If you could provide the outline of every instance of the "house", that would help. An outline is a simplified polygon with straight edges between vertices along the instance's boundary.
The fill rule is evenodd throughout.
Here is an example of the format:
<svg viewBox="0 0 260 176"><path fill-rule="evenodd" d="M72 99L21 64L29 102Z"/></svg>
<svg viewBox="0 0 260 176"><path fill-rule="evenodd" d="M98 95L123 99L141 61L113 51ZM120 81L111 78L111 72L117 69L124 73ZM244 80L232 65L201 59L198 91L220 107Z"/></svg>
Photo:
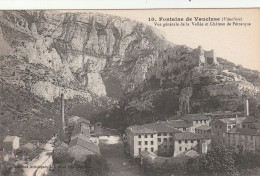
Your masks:
<svg viewBox="0 0 260 176"><path fill-rule="evenodd" d="M210 122L210 118L203 114L189 114L181 116L181 119L191 124L190 131L191 132L195 133L195 128L200 126L202 125L209 126Z"/></svg>
<svg viewBox="0 0 260 176"><path fill-rule="evenodd" d="M181 133L181 131L176 129L173 127L169 125L166 124L168 123L156 122L157 123L152 123L143 125L144 128L147 128L157 132L157 141L158 149L157 154L172 155L174 150L174 139L175 133ZM151 151L154 152L156 151Z"/></svg>
<svg viewBox="0 0 260 176"><path fill-rule="evenodd" d="M77 125L81 123L84 123L90 125L90 121L82 117L76 116L70 116L72 117L68 117L67 123L68 127L75 127L73 126Z"/></svg>
<svg viewBox="0 0 260 176"><path fill-rule="evenodd" d="M226 144L225 143L225 141L224 134L230 130L234 128L238 128L241 127L242 123L246 118L247 117L238 117L234 118L227 118L217 119L213 121L212 120L211 127L212 145Z"/></svg>
<svg viewBox="0 0 260 176"><path fill-rule="evenodd" d="M211 138L211 126L208 126L202 125L200 126L195 128L195 133L197 134L204 135L206 137Z"/></svg>
<svg viewBox="0 0 260 176"><path fill-rule="evenodd" d="M20 148L20 138L16 136L6 136L3 141L3 151L8 153L10 154L14 154L15 151Z"/></svg>
<svg viewBox="0 0 260 176"><path fill-rule="evenodd" d="M174 143L174 154L173 156L175 157L189 150L194 149L197 151L201 151L200 146L202 145L200 145L203 141L204 137L201 135L196 134L191 132L183 132L181 133L177 133L175 134Z"/></svg>
<svg viewBox="0 0 260 176"><path fill-rule="evenodd" d="M57 140L54 144L53 153L56 154L62 152L66 152L68 149L69 145L59 140Z"/></svg>
<svg viewBox="0 0 260 176"><path fill-rule="evenodd" d="M157 137L157 132L153 130L148 128L144 128L143 126L137 125L133 125L135 126L131 126L126 129L126 136L125 134L126 139L129 149L130 154L135 158L138 157L140 157L140 153L145 150L149 151L154 152L158 150Z"/></svg>
<svg viewBox="0 0 260 176"><path fill-rule="evenodd" d="M168 120L166 121L160 122L166 125L176 129L184 132L186 131L190 131L190 127L193 125L188 122L183 120Z"/></svg>
<svg viewBox="0 0 260 176"><path fill-rule="evenodd" d="M68 151L69 155L75 158L76 161L84 161L88 155L99 155L100 153L99 147L94 144L94 143L89 140L80 138L81 137L77 137L77 138L71 140L69 144Z"/></svg>
<svg viewBox="0 0 260 176"><path fill-rule="evenodd" d="M84 123L81 123L75 126L71 136L71 140L78 137L89 139L91 141L96 145L98 146L99 144L99 140L97 136L90 131L90 129L89 125L88 125Z"/></svg>
<svg viewBox="0 0 260 176"><path fill-rule="evenodd" d="M224 134L225 139L225 143L227 146L231 146L237 151L249 151L255 153L260 154L260 131L259 129L241 128L233 128Z"/></svg>
<svg viewBox="0 0 260 176"><path fill-rule="evenodd" d="M260 118L257 118L249 116L244 120L243 120L242 124L242 128L253 128L260 129Z"/></svg>

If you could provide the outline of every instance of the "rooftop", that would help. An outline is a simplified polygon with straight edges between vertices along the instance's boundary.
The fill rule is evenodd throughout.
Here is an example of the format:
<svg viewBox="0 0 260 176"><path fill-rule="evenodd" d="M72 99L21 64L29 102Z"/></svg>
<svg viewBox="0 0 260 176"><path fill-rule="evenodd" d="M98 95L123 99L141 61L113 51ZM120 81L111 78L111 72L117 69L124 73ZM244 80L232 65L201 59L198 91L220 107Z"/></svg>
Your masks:
<svg viewBox="0 0 260 176"><path fill-rule="evenodd" d="M175 136L175 140L192 139L200 139L204 138L204 136L189 132L183 132L181 133L176 133Z"/></svg>
<svg viewBox="0 0 260 176"><path fill-rule="evenodd" d="M242 129L237 129L237 132L242 135L260 135L260 130L258 129L254 129L244 128L240 128Z"/></svg>
<svg viewBox="0 0 260 176"><path fill-rule="evenodd" d="M76 116L70 116L72 117L68 117L68 123L71 124L76 123L74 124L83 123L90 124L90 121L82 117Z"/></svg>
<svg viewBox="0 0 260 176"><path fill-rule="evenodd" d="M192 124L185 122L187 121L181 120L168 120L170 121L165 121L161 123L168 125L166 126L169 126L175 128L187 128L191 126L192 126Z"/></svg>
<svg viewBox="0 0 260 176"><path fill-rule="evenodd" d="M211 130L211 126L209 126L201 125L201 126L194 128L200 130L206 130L204 131Z"/></svg>
<svg viewBox="0 0 260 176"><path fill-rule="evenodd" d="M227 118L217 119L226 124L229 123L237 123L235 122L239 123L243 123L241 122L247 118L245 117L238 117L234 118Z"/></svg>
<svg viewBox="0 0 260 176"><path fill-rule="evenodd" d="M186 114L188 115L183 115L182 114L181 119L190 121L201 120L209 120L210 118L203 114Z"/></svg>
<svg viewBox="0 0 260 176"><path fill-rule="evenodd" d="M256 122L260 122L260 118L256 118L251 116L248 116L244 121L243 119L243 123L249 123Z"/></svg>
<svg viewBox="0 0 260 176"><path fill-rule="evenodd" d="M136 134L152 134L157 132L148 128L144 128L144 127L139 125L136 125L128 127L128 131L129 130Z"/></svg>
<svg viewBox="0 0 260 176"><path fill-rule="evenodd" d="M177 133L182 132L178 130L173 127L170 126L164 123L160 122L155 122L157 123L152 123L143 125L144 128L147 128L157 132L170 132L168 133L172 132Z"/></svg>
<svg viewBox="0 0 260 176"><path fill-rule="evenodd" d="M4 142L13 142L16 138L20 138L16 136L6 136L3 141Z"/></svg>
<svg viewBox="0 0 260 176"><path fill-rule="evenodd" d="M84 148L94 152L96 153L100 153L99 147L95 145L95 144L90 141L85 140L82 138L78 137L76 138L71 140L69 144L69 148L74 146L78 145Z"/></svg>

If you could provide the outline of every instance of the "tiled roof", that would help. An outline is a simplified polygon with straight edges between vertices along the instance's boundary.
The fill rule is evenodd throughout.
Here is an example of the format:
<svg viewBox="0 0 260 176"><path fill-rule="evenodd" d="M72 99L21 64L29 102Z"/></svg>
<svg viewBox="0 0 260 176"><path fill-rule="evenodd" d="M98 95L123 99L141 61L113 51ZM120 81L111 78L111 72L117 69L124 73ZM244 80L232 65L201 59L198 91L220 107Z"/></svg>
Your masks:
<svg viewBox="0 0 260 176"><path fill-rule="evenodd" d="M181 120L168 120L170 121L166 121L162 122L162 123L174 128L187 128L191 126L192 126L192 124L185 122L187 121Z"/></svg>
<svg viewBox="0 0 260 176"><path fill-rule="evenodd" d="M69 148L74 146L78 145L84 148L96 153L100 153L99 147L95 145L95 144L90 141L85 140L82 138L78 137L76 138L71 140L69 144Z"/></svg>
<svg viewBox="0 0 260 176"><path fill-rule="evenodd" d="M162 132L175 133L182 132L172 127L165 124L166 123L159 122L155 122L157 123L152 123L143 125L144 128L146 128L150 129L159 133Z"/></svg>
<svg viewBox="0 0 260 176"><path fill-rule="evenodd" d="M179 140L190 139L200 139L204 138L204 136L189 132L184 132L180 133L176 133L175 136L175 140Z"/></svg>
<svg viewBox="0 0 260 176"><path fill-rule="evenodd" d="M73 135L75 135L85 133L85 134L89 132L88 130L82 127L83 126L86 124L78 124L75 126L74 127L72 134Z"/></svg>
<svg viewBox="0 0 260 176"><path fill-rule="evenodd" d="M181 118L181 119L190 121L201 120L209 120L209 117L208 117L203 114L189 114L180 116Z"/></svg>
<svg viewBox="0 0 260 176"><path fill-rule="evenodd" d="M241 134L242 135L260 135L260 130L258 129L254 129L244 128L240 128L242 129L237 129L237 133Z"/></svg>
<svg viewBox="0 0 260 176"><path fill-rule="evenodd" d="M237 129L235 128L233 128L227 131L229 132L226 133L236 133Z"/></svg>
<svg viewBox="0 0 260 176"><path fill-rule="evenodd" d="M211 126L201 125L201 126L194 128L199 130L203 130L208 131L206 130L211 130Z"/></svg>
<svg viewBox="0 0 260 176"><path fill-rule="evenodd" d="M71 124L76 123L74 124L83 123L90 124L90 121L82 117L76 116L72 116L68 118L68 123Z"/></svg>
<svg viewBox="0 0 260 176"><path fill-rule="evenodd" d="M224 123L232 122L236 123L234 122L238 121L236 122L241 123L244 119L245 121L246 117L238 117L234 118L229 118L217 119Z"/></svg>
<svg viewBox="0 0 260 176"><path fill-rule="evenodd" d="M7 136L5 137L3 142L13 142L16 138L20 138L16 136Z"/></svg>
<svg viewBox="0 0 260 176"><path fill-rule="evenodd" d="M247 117L244 121L243 119L243 123L252 122L260 122L260 118L257 118L251 116Z"/></svg>
<svg viewBox="0 0 260 176"><path fill-rule="evenodd" d="M68 146L69 145L65 143L59 140L54 143L55 147L62 147L67 148Z"/></svg>
<svg viewBox="0 0 260 176"><path fill-rule="evenodd" d="M153 134L157 132L148 128L144 128L144 127L139 125L136 125L128 127L128 131L129 130L136 134Z"/></svg>

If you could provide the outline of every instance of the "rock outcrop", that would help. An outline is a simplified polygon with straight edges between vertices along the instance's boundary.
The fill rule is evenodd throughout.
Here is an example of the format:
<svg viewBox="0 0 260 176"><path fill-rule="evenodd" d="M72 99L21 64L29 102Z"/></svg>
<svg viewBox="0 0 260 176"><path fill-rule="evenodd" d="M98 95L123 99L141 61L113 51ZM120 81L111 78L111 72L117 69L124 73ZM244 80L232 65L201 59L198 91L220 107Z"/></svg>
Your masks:
<svg viewBox="0 0 260 176"><path fill-rule="evenodd" d="M135 97L132 101L128 99L126 107L135 107L139 110L153 108L154 96L150 96L148 92L152 90L154 95L157 90L174 88L178 95L179 108L175 112L185 113L197 111L195 107L206 102L207 98L221 96L230 98L247 96L253 99L258 89L245 78L232 70L228 70L218 59L214 54L214 50L208 51L203 50L201 46L195 49L173 44L165 39L161 32L141 23L120 17L96 13L63 13L51 11L1 11L0 15L1 69L1 78L16 86L22 87L29 90L36 95L52 103L63 92L68 92L65 98L70 99L80 96L89 102L103 100L119 100L122 93L129 93ZM134 92L138 92L140 99Z"/></svg>

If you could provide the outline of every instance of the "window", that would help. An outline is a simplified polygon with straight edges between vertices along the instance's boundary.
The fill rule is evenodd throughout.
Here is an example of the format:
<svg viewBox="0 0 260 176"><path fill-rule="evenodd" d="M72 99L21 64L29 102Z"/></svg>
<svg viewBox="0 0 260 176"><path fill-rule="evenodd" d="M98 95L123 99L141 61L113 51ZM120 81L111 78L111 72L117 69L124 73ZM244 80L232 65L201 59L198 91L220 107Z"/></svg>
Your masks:
<svg viewBox="0 0 260 176"><path fill-rule="evenodd" d="M244 126L243 124L243 128L246 128L245 124Z"/></svg>
<svg viewBox="0 0 260 176"><path fill-rule="evenodd" d="M202 120L200 120L200 123L202 123Z"/></svg>
<svg viewBox="0 0 260 176"><path fill-rule="evenodd" d="M172 142L173 140L173 138L168 139Z"/></svg>
<svg viewBox="0 0 260 176"><path fill-rule="evenodd" d="M185 139L185 143L188 143L187 139L186 141Z"/></svg>
<svg viewBox="0 0 260 176"><path fill-rule="evenodd" d="M187 151L187 148L185 148L185 151Z"/></svg>
<svg viewBox="0 0 260 176"><path fill-rule="evenodd" d="M191 140L191 143L193 143L193 140Z"/></svg>
<svg viewBox="0 0 260 176"><path fill-rule="evenodd" d="M197 143L200 143L200 140L197 140Z"/></svg>
<svg viewBox="0 0 260 176"><path fill-rule="evenodd" d="M164 138L164 142L167 142L167 138Z"/></svg>
<svg viewBox="0 0 260 176"><path fill-rule="evenodd" d="M171 150L173 147L173 145L170 145Z"/></svg>
<svg viewBox="0 0 260 176"><path fill-rule="evenodd" d="M149 148L145 148L146 152L148 149Z"/></svg>
<svg viewBox="0 0 260 176"><path fill-rule="evenodd" d="M145 138L147 138L147 134L145 134Z"/></svg>
<svg viewBox="0 0 260 176"><path fill-rule="evenodd" d="M179 147L179 151L182 151L182 147Z"/></svg>
<svg viewBox="0 0 260 176"><path fill-rule="evenodd" d="M138 135L138 138L141 138L141 135Z"/></svg>
<svg viewBox="0 0 260 176"><path fill-rule="evenodd" d="M149 142L145 141L145 145L149 144L147 143Z"/></svg>
<svg viewBox="0 0 260 176"><path fill-rule="evenodd" d="M196 120L197 125L198 124L198 120Z"/></svg>
<svg viewBox="0 0 260 176"><path fill-rule="evenodd" d="M161 145L160 146L159 144L158 149L161 149Z"/></svg>
<svg viewBox="0 0 260 176"><path fill-rule="evenodd" d="M151 145L155 144L153 143L155 142L151 141Z"/></svg>
<svg viewBox="0 0 260 176"><path fill-rule="evenodd" d="M167 133L163 133L164 136L167 136Z"/></svg>
<svg viewBox="0 0 260 176"><path fill-rule="evenodd" d="M158 133L158 136L161 136L161 133Z"/></svg>
<svg viewBox="0 0 260 176"><path fill-rule="evenodd" d="M179 140L178 143L181 144L181 140Z"/></svg>
<svg viewBox="0 0 260 176"><path fill-rule="evenodd" d="M141 141L139 141L138 144L141 145Z"/></svg>
<svg viewBox="0 0 260 176"><path fill-rule="evenodd" d="M164 149L167 149L167 145L164 145Z"/></svg>
<svg viewBox="0 0 260 176"><path fill-rule="evenodd" d="M204 123L206 123L206 120L204 120Z"/></svg>
<svg viewBox="0 0 260 176"><path fill-rule="evenodd" d="M229 131L231 128L231 126L228 126Z"/></svg>
<svg viewBox="0 0 260 176"><path fill-rule="evenodd" d="M158 138L158 142L161 142L161 138Z"/></svg>
<svg viewBox="0 0 260 176"><path fill-rule="evenodd" d="M152 146L151 151L152 152L154 152L154 148Z"/></svg>
<svg viewBox="0 0 260 176"><path fill-rule="evenodd" d="M151 134L151 138L153 138L153 134Z"/></svg>
<svg viewBox="0 0 260 176"><path fill-rule="evenodd" d="M141 151L141 148L139 148L139 155Z"/></svg>
<svg viewBox="0 0 260 176"><path fill-rule="evenodd" d="M186 128L183 128L183 131L186 131Z"/></svg>
<svg viewBox="0 0 260 176"><path fill-rule="evenodd" d="M170 136L173 136L173 133L170 133Z"/></svg>

